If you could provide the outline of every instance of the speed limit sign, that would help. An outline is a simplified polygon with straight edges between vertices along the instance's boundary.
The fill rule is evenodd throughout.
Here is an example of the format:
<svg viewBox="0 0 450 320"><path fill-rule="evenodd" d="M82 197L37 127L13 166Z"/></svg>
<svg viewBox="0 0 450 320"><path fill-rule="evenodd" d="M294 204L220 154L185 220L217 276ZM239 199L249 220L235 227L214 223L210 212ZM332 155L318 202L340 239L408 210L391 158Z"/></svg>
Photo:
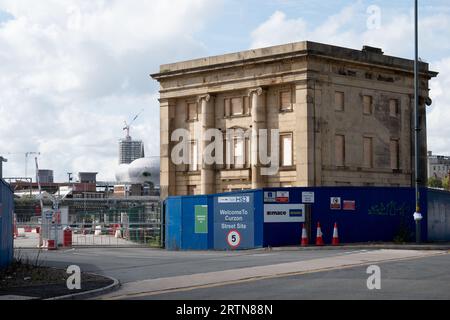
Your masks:
<svg viewBox="0 0 450 320"><path fill-rule="evenodd" d="M240 233L236 230L233 230L228 233L227 238L228 245L233 248L237 248L239 245L241 241L241 237Z"/></svg>

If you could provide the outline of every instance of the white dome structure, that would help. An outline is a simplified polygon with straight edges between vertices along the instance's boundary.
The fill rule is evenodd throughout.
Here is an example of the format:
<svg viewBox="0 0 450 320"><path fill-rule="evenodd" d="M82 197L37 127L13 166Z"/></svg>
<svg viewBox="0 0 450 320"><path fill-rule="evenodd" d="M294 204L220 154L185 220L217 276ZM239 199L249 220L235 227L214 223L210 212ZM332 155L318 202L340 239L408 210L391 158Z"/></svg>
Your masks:
<svg viewBox="0 0 450 320"><path fill-rule="evenodd" d="M159 177L160 179L160 164L158 158L141 158L134 161L130 164L123 164L119 166L116 172L116 179L118 182L136 184L142 184L147 182L151 182L155 187L160 185Z"/></svg>

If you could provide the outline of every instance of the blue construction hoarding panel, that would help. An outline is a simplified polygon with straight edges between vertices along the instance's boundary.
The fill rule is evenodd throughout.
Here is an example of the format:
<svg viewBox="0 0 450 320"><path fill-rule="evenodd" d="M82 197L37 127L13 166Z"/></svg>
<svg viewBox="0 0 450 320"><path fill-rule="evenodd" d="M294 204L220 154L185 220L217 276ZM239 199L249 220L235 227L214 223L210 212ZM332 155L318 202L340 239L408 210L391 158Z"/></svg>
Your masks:
<svg viewBox="0 0 450 320"><path fill-rule="evenodd" d="M323 187L321 188L275 188L202 196L172 197L167 200L167 224L166 248L171 249L187 249L198 250L213 249L220 250L258 248L257 247L299 245L302 225L305 221L311 227L309 234L312 243L316 235L316 224L320 221L326 244L331 242L334 223L338 223L340 240L343 243L403 240L413 240L415 236L414 221L412 217L414 210L414 188L397 188ZM208 232L196 233L196 224L200 218L205 219L195 207L207 205ZM422 222L422 239L427 240L427 214L426 210L427 194L426 189L422 190L421 205L424 218Z"/></svg>
<svg viewBox="0 0 450 320"><path fill-rule="evenodd" d="M305 193L314 195L314 203L306 202L306 205L310 207L311 215L311 226L310 239L312 244L316 236L316 224L320 222L325 242L331 244L334 224L338 222L340 241L344 243L365 242L403 240L413 240L415 235L415 227L413 216L415 207L414 196L414 189L408 188L396 188L324 187L322 188L298 188L282 189L289 192L289 204L304 203L302 195ZM302 223L265 223L264 228L264 246L291 245L299 244L300 240ZM422 239L427 240L426 197L426 191L422 189L421 206L424 219L422 223ZM264 191L276 191L280 189L268 189Z"/></svg>
<svg viewBox="0 0 450 320"><path fill-rule="evenodd" d="M214 199L214 249L218 250L237 249L249 249L255 247L254 216L254 193L239 193L213 197Z"/></svg>
<svg viewBox="0 0 450 320"><path fill-rule="evenodd" d="M13 209L14 211L13 193L9 186L4 181L0 179L0 268L3 268L7 266L12 262L13 256Z"/></svg>

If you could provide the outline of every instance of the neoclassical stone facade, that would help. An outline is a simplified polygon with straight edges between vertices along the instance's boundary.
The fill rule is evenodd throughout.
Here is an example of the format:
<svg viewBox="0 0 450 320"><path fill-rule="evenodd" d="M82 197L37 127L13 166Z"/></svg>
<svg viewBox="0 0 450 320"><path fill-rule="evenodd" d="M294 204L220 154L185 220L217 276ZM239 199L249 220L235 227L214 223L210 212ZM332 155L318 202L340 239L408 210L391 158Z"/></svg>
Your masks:
<svg viewBox="0 0 450 320"><path fill-rule="evenodd" d="M413 61L384 55L381 49L366 47L356 50L305 41L290 44L162 65L159 73L151 75L160 83L161 192L163 198L170 195L205 194L266 187L310 186L412 186L414 181L413 126L414 92ZM260 129L279 130L279 170L273 175L260 174L267 165L259 160L257 137ZM425 182L427 178L426 105L429 100L429 80L438 74L428 70L428 64L421 63L421 105L420 114L421 166L420 179ZM212 127L224 133L223 149L228 160L223 164L202 163L202 155L210 141L199 138ZM174 164L170 155L177 141L172 141L172 133L177 129L186 129L191 133L189 145L192 154L200 154L189 164ZM249 131L251 135L224 138L229 129Z"/></svg>

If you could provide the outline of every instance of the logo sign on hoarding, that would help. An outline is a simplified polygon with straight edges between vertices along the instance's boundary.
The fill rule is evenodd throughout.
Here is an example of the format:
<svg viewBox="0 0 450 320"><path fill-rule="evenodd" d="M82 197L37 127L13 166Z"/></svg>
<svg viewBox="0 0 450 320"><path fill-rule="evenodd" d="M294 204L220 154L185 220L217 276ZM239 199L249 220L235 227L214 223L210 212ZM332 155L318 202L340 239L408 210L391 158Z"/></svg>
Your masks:
<svg viewBox="0 0 450 320"><path fill-rule="evenodd" d="M302 192L302 203L306 203L311 204L315 203L315 193L313 192Z"/></svg>
<svg viewBox="0 0 450 320"><path fill-rule="evenodd" d="M248 193L237 196L217 197L214 200L214 248L217 250L236 249L249 249L254 248L254 197L253 193Z"/></svg>
<svg viewBox="0 0 450 320"><path fill-rule="evenodd" d="M286 223L305 222L305 205L301 204L265 204L264 207L264 222L269 223Z"/></svg>
<svg viewBox="0 0 450 320"><path fill-rule="evenodd" d="M264 202L269 203L275 203L276 201L276 192L272 191L268 192L264 192Z"/></svg>
<svg viewBox="0 0 450 320"><path fill-rule="evenodd" d="M287 191L280 191L276 192L276 202L279 203L288 203L289 201L289 192Z"/></svg>
<svg viewBox="0 0 450 320"><path fill-rule="evenodd" d="M355 211L356 209L356 201L352 200L344 200L343 203L343 210L351 211Z"/></svg>
<svg viewBox="0 0 450 320"><path fill-rule="evenodd" d="M248 196L235 196L231 197L219 197L218 199L218 203L249 203L250 201L250 197Z"/></svg>
<svg viewBox="0 0 450 320"><path fill-rule="evenodd" d="M339 197L331 197L330 200L330 209L333 210L341 210L341 198Z"/></svg>

